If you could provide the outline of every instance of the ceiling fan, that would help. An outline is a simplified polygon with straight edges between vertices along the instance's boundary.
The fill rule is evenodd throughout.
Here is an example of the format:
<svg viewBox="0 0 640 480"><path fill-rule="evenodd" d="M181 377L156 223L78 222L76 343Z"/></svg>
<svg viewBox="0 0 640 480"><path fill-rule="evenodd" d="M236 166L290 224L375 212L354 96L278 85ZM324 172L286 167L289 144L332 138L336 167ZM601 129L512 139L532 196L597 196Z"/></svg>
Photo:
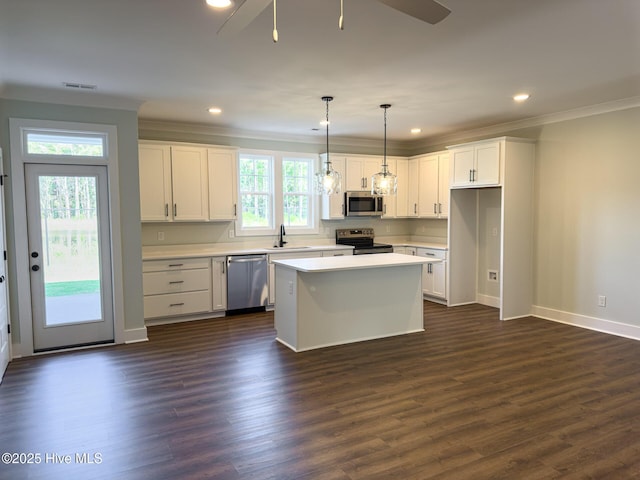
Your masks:
<svg viewBox="0 0 640 480"><path fill-rule="evenodd" d="M450 10L434 0L377 0L380 2L401 12L425 22L434 25L441 21L449 15ZM275 28L275 0L244 0L232 13L218 31L218 35L224 36L238 33L251 23L270 3L274 2L274 41L277 41L277 32ZM339 23L341 30L343 26L342 6L343 0L341 0L341 13Z"/></svg>

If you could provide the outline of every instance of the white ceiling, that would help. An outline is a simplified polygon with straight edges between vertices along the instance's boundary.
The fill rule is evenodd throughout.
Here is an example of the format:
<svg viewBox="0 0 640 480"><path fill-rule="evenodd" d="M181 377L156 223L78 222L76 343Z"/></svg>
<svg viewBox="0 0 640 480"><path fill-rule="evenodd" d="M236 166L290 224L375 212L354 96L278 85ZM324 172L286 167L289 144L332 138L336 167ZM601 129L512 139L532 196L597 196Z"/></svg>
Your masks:
<svg viewBox="0 0 640 480"><path fill-rule="evenodd" d="M410 127L421 127L421 139L640 96L640 0L439 0L453 12L445 20L433 27L372 0L345 0L345 31L338 31L339 0L278 0L278 44L271 42L272 8L268 8L239 35L223 39L215 34L229 12L214 11L201 0L0 0L0 97L41 99L36 92L46 92L50 100L83 104L134 105L141 119L199 123L228 129L292 135L323 135L324 130L313 132L324 115L323 95L336 97L330 105L331 134L359 138L381 138L383 115L380 103L393 104L388 113L388 138L398 141L412 140ZM62 82L98 85L94 92L69 91ZM525 90L533 95L528 102L516 105L511 96ZM213 105L223 108L223 114L213 117L206 110Z"/></svg>

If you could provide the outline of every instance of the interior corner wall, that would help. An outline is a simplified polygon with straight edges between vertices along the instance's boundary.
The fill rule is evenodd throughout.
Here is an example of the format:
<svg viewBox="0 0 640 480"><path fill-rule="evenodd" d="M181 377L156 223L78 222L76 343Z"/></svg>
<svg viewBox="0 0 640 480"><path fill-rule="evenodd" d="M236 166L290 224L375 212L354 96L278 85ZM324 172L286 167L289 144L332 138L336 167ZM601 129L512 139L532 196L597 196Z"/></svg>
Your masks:
<svg viewBox="0 0 640 480"><path fill-rule="evenodd" d="M144 329L141 250L141 233L139 209L138 156L138 138L137 115L135 111L73 106L17 100L0 99L0 145L3 149L5 174L11 175L11 168L9 132L9 118L18 118L113 125L117 127L120 194L121 209L120 213L122 242L122 265L124 281L124 322L126 330ZM15 275L17 267L13 261L16 242L26 241L14 237L13 205L10 181L5 192L6 207L8 264L12 338L13 344L20 343L19 320L20 316L16 294Z"/></svg>
<svg viewBox="0 0 640 480"><path fill-rule="evenodd" d="M545 125L541 128L536 150L535 187L535 210L534 307L589 319L600 319L640 328L640 291L638 277L640 270L640 215L638 210L640 206L640 107ZM606 307L598 306L598 295L606 295Z"/></svg>

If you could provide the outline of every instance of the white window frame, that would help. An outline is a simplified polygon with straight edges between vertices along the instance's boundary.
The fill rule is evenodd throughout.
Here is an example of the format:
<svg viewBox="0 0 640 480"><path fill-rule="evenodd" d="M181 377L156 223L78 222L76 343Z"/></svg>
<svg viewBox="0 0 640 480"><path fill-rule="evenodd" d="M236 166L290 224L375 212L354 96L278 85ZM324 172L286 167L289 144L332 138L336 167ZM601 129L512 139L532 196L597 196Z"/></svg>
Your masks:
<svg viewBox="0 0 640 480"><path fill-rule="evenodd" d="M259 236L278 235L280 227L284 222L284 198L282 172L282 164L284 159L295 160L308 160L311 167L310 172L310 180L311 190L309 194L310 200L309 211L310 227L294 226L285 226L287 235L306 235L319 233L319 197L313 190L313 182L319 159L318 155L307 153L241 149L238 153L237 162L238 169L237 184L239 212L235 227L235 234L240 237L247 236ZM273 225L268 228L242 227L242 214L239 161L243 155L248 156L266 156L272 158L271 166L272 170L271 179L272 210Z"/></svg>

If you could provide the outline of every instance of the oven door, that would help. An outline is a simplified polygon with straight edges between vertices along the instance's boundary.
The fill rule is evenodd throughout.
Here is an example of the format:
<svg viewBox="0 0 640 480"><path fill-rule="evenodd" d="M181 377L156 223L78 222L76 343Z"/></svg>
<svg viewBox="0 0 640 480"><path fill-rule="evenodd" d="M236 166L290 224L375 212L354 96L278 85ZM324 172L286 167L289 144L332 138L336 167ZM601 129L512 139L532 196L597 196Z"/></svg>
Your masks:
<svg viewBox="0 0 640 480"><path fill-rule="evenodd" d="M366 192L346 192L345 194L346 216L381 216L383 212L383 197L381 196L372 195Z"/></svg>

